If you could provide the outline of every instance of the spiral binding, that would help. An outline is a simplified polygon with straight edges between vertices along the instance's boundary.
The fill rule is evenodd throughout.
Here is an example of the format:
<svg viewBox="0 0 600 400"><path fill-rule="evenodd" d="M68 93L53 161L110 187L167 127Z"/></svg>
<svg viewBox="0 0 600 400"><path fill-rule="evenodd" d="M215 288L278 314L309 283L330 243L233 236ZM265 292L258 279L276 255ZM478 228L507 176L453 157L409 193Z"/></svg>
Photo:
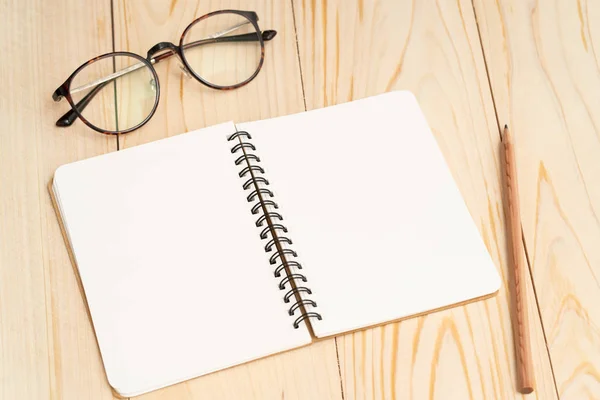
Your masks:
<svg viewBox="0 0 600 400"><path fill-rule="evenodd" d="M317 303L313 300L300 297L302 293L312 295L312 290L304 285L308 281L305 275L292 271L292 267L302 271L301 263L287 258L297 258L298 254L293 249L281 247L294 243L287 236L279 235L277 231L287 235L288 230L283 224L279 223L285 219L279 212L271 211L267 208L279 209L278 203L271 199L275 197L274 193L266 187L270 185L269 181L264 177L265 171L261 166L255 164L261 161L259 157L251 152L256 151L256 147L251 143L247 141L253 139L247 131L238 131L228 137L228 141L238 140L231 150L231 154L242 153L234 160L235 165L243 167L238 174L240 178L247 178L241 188L251 191L247 198L248 203L255 202L250 211L254 215L260 214L255 223L256 227L267 226L260 232L260 239L265 240L272 236L263 249L268 253L272 253L269 258L269 264L274 265L278 264L273 273L275 278L281 278L278 284L280 290L288 290L283 298L284 303L290 303L293 299L297 300L288 308L288 314L293 317L298 310L302 312L293 323L293 328L298 329L301 322L310 318L322 319L321 314L313 311L308 312L305 307L309 306L313 308L317 308Z"/></svg>

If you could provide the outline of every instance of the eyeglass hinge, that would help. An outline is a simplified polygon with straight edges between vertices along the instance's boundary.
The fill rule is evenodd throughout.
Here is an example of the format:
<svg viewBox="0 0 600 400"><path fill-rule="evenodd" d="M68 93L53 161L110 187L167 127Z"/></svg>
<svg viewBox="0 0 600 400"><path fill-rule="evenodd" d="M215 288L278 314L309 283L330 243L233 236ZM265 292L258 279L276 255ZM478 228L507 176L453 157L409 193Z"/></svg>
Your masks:
<svg viewBox="0 0 600 400"><path fill-rule="evenodd" d="M61 101L64 96L65 96L66 90L64 87L65 86L61 86L53 93L52 97L55 102L57 102Z"/></svg>

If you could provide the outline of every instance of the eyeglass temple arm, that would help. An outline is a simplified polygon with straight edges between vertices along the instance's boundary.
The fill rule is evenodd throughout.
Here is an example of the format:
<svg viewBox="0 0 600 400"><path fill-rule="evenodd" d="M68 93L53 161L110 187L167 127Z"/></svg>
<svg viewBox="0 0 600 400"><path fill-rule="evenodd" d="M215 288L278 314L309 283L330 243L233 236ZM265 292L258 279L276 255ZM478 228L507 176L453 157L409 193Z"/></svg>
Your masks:
<svg viewBox="0 0 600 400"><path fill-rule="evenodd" d="M211 43L241 42L249 42L258 40L257 33L248 33L245 34L204 39L188 43L183 45L183 49L188 49L188 48ZM261 33L263 41L270 41L276 36L277 32L273 30L266 30Z"/></svg>
<svg viewBox="0 0 600 400"><path fill-rule="evenodd" d="M181 47L185 50L190 48L208 44L213 43L242 42L250 42L259 40L256 33L249 33L245 34L229 36L203 39L185 44ZM266 30L261 33L263 41L269 41L273 39L276 35L278 31L272 30ZM171 51L160 54L152 58L154 64L155 63L161 61L174 55L175 53Z"/></svg>
<svg viewBox="0 0 600 400"><path fill-rule="evenodd" d="M95 87L76 104L76 107L81 113L97 93L109 83L108 80L107 82L103 82ZM67 127L72 125L78 116L74 109L71 109L68 111L56 121L56 126L63 127Z"/></svg>
<svg viewBox="0 0 600 400"><path fill-rule="evenodd" d="M108 80L99 82L94 88L75 105L76 110L83 111L96 94L110 82L119 77L130 73L140 68L130 69L131 67L110 75ZM256 33L249 33L247 34L237 35L200 40L183 45L184 49L212 43L233 42L239 42L254 41L258 40ZM63 127L67 127L72 125L78 116L75 110L72 109L68 111L56 121L56 126ZM271 41L278 33L274 30L266 30L261 33L263 41ZM171 51L159 55L151 59L152 64L156 63L170 57L176 53ZM61 98L55 98L55 101L59 101ZM144 66L142 62L140 66Z"/></svg>

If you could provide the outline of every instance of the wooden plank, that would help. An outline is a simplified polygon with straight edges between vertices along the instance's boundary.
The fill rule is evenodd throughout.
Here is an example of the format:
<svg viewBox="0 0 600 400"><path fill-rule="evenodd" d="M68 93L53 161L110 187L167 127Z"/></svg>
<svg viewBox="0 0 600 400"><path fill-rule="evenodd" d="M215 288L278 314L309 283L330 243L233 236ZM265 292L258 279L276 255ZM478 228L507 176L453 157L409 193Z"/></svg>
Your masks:
<svg viewBox="0 0 600 400"><path fill-rule="evenodd" d="M562 399L600 398L600 257L600 184L600 164L597 159L600 152L600 76L599 72L600 34L600 8L600 1L579 1L566 2L558 0L542 2L501 0L496 3L477 0L475 6L500 122L509 124L515 136L521 199L523 233L534 279L559 394Z"/></svg>
<svg viewBox="0 0 600 400"><path fill-rule="evenodd" d="M52 93L81 63L94 56L111 50L110 1L100 0L84 4L78 1L51 2L30 0L1 2L0 9L3 19L0 45L4 60L0 69L3 85L0 95L0 111L4 127L0 133L0 288L0 399L82 399L108 399L113 397L107 385L92 328L46 187L57 166L65 163L116 149L116 140L94 132L79 122L67 129L56 128L53 123L69 108L65 100L56 105L51 98Z"/></svg>
<svg viewBox="0 0 600 400"><path fill-rule="evenodd" d="M514 351L511 327L510 296L511 279L508 271L499 159L499 135L471 2L399 1L372 2L360 1L309 1L293 0L307 108L312 109L397 89L408 89L415 93L453 173L458 185L502 276L504 284L497 297L423 317L344 336L337 340L345 399L363 398L410 399L434 398L439 399L522 398L516 391ZM537 390L530 398L548 399L555 398L552 375L530 281L528 288Z"/></svg>
<svg viewBox="0 0 600 400"><path fill-rule="evenodd" d="M156 65L161 87L161 103L153 119L140 130L120 138L121 147L125 148L192 130L231 120L238 122L279 116L304 110L291 4L287 2L255 2L225 1L132 3L124 1L115 1L115 39L117 48L142 54L158 42L167 41L178 43L181 33L192 20L211 11L222 9L240 9L257 11L262 30L273 29L278 31L276 38L267 44L265 64L258 77L247 86L231 91L217 91L185 77L180 70L176 58ZM340 383L334 341L329 340L315 345L271 357L199 378L142 396L141 399L190 399L211 398L302 399L341 398Z"/></svg>

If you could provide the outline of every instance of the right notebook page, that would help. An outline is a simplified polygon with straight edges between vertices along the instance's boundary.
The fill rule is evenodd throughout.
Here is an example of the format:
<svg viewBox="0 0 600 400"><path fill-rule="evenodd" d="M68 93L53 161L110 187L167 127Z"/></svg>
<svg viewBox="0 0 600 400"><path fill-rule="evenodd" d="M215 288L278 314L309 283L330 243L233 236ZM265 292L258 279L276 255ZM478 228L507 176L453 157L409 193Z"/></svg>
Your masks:
<svg viewBox="0 0 600 400"><path fill-rule="evenodd" d="M316 336L325 337L428 312L492 294L500 288L499 276L450 172L414 96L409 92L392 92L358 101L285 117L236 125L238 129L250 132L259 157L287 228L307 282L301 284L310 288L317 306L314 310L322 316L322 320L310 319Z"/></svg>

